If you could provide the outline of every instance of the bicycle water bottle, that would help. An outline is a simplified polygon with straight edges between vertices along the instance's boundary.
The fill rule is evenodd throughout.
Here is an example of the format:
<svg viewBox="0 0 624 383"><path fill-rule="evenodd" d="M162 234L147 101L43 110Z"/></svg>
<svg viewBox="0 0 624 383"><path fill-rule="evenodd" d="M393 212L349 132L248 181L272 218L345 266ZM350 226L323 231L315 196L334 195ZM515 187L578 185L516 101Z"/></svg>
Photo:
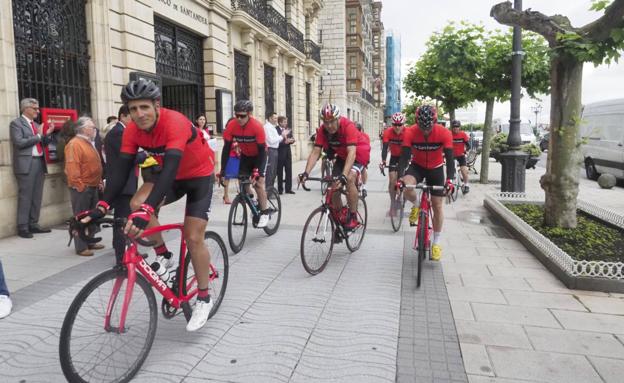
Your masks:
<svg viewBox="0 0 624 383"><path fill-rule="evenodd" d="M168 282L171 276L171 272L167 267L166 265L157 261L154 261L150 266L155 273L160 277L163 282ZM164 259L165 263L169 260Z"/></svg>

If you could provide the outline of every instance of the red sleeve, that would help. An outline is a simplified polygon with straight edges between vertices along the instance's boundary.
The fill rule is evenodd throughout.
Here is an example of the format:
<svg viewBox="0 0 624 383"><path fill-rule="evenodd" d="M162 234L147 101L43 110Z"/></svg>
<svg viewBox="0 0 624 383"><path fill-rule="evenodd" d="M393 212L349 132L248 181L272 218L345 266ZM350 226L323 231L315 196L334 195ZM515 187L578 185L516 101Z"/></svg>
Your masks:
<svg viewBox="0 0 624 383"><path fill-rule="evenodd" d="M136 137L137 129L136 125L132 121L127 127L124 131L122 137L122 142L120 152L129 154L134 155L138 152L138 146L136 142Z"/></svg>
<svg viewBox="0 0 624 383"><path fill-rule="evenodd" d="M411 149L412 143L412 130L415 129L415 125L414 126L406 127L404 130L402 147L410 147Z"/></svg>
<svg viewBox="0 0 624 383"><path fill-rule="evenodd" d="M327 143L327 138L326 140L325 132L323 128L319 128L317 131L316 137L315 140L315 146L326 147Z"/></svg>
<svg viewBox="0 0 624 383"><path fill-rule="evenodd" d="M224 132L223 133L223 139L228 141L232 141L233 137L232 136L232 131L234 128L234 119L227 124Z"/></svg>
<svg viewBox="0 0 624 383"><path fill-rule="evenodd" d="M390 131L391 130L387 129L384 131L383 138L383 143L388 143L390 139Z"/></svg>
<svg viewBox="0 0 624 383"><path fill-rule="evenodd" d="M256 120L256 128L255 126L256 131L256 135L257 143L260 144L266 144L266 140L264 127Z"/></svg>
<svg viewBox="0 0 624 383"><path fill-rule="evenodd" d="M184 152L187 144L193 135L193 130L195 130L197 135L202 133L193 127L191 122L183 116L180 116L181 118L172 119L171 123L167 126L166 137L167 141L165 149L166 150L176 149Z"/></svg>
<svg viewBox="0 0 624 383"><path fill-rule="evenodd" d="M353 145L357 145L358 141L358 138L360 133L353 122L349 121L345 128L345 144L346 146Z"/></svg>
<svg viewBox="0 0 624 383"><path fill-rule="evenodd" d="M462 132L464 137L464 140L467 144L470 140L468 134L466 132Z"/></svg>
<svg viewBox="0 0 624 383"><path fill-rule="evenodd" d="M454 147L453 142L452 133L446 129L443 129L443 133L444 135L442 140L444 149L445 148L448 148L453 149Z"/></svg>

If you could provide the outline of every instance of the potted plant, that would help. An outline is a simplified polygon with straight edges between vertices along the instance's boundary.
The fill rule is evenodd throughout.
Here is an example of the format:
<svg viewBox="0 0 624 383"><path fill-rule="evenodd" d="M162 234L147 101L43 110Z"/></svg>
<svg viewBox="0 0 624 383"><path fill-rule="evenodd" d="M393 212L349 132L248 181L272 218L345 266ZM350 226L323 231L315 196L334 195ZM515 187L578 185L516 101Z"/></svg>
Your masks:
<svg viewBox="0 0 624 383"><path fill-rule="evenodd" d="M508 136L507 133L497 133L492 139L490 149L490 157L494 158L497 162L500 161L500 155L508 151L510 146L507 144L507 140ZM539 159L541 152L538 146L532 143L521 145L520 149L530 155L526 164L526 169L534 168Z"/></svg>

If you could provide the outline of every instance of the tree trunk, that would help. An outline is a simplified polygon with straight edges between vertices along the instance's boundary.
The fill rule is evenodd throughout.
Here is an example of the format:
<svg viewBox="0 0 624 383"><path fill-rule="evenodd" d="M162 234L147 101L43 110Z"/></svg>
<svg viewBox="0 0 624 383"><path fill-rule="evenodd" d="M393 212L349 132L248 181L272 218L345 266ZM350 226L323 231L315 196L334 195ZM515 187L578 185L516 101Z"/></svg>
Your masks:
<svg viewBox="0 0 624 383"><path fill-rule="evenodd" d="M455 120L455 109L453 108L454 109L449 109L449 117L451 121ZM449 121L449 125L450 127L450 123Z"/></svg>
<svg viewBox="0 0 624 383"><path fill-rule="evenodd" d="M545 224L552 227L575 228L577 224L576 212L579 181L579 167L581 163L579 129L581 114L582 75L583 63L567 55L562 55L553 59L551 73L551 105L550 128L550 143L547 164L547 172L542 176L540 183L545 192L544 219Z"/></svg>
<svg viewBox="0 0 624 383"><path fill-rule="evenodd" d="M493 109L495 100L491 99L486 101L486 114L483 129L482 151L481 164L480 183L484 184L488 184L489 168L489 163L490 147L491 139L493 135L492 128Z"/></svg>

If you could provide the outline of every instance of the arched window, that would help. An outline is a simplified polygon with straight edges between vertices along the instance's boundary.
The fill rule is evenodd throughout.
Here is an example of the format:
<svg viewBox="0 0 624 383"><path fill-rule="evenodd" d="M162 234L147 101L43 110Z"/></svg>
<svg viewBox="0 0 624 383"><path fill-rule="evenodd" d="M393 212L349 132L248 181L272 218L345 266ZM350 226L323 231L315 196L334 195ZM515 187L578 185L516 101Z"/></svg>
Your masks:
<svg viewBox="0 0 624 383"><path fill-rule="evenodd" d="M81 114L90 113L89 60L85 13L86 0L13 0L13 20L15 40L19 98L32 97L38 99L42 107L64 108L75 109Z"/></svg>

